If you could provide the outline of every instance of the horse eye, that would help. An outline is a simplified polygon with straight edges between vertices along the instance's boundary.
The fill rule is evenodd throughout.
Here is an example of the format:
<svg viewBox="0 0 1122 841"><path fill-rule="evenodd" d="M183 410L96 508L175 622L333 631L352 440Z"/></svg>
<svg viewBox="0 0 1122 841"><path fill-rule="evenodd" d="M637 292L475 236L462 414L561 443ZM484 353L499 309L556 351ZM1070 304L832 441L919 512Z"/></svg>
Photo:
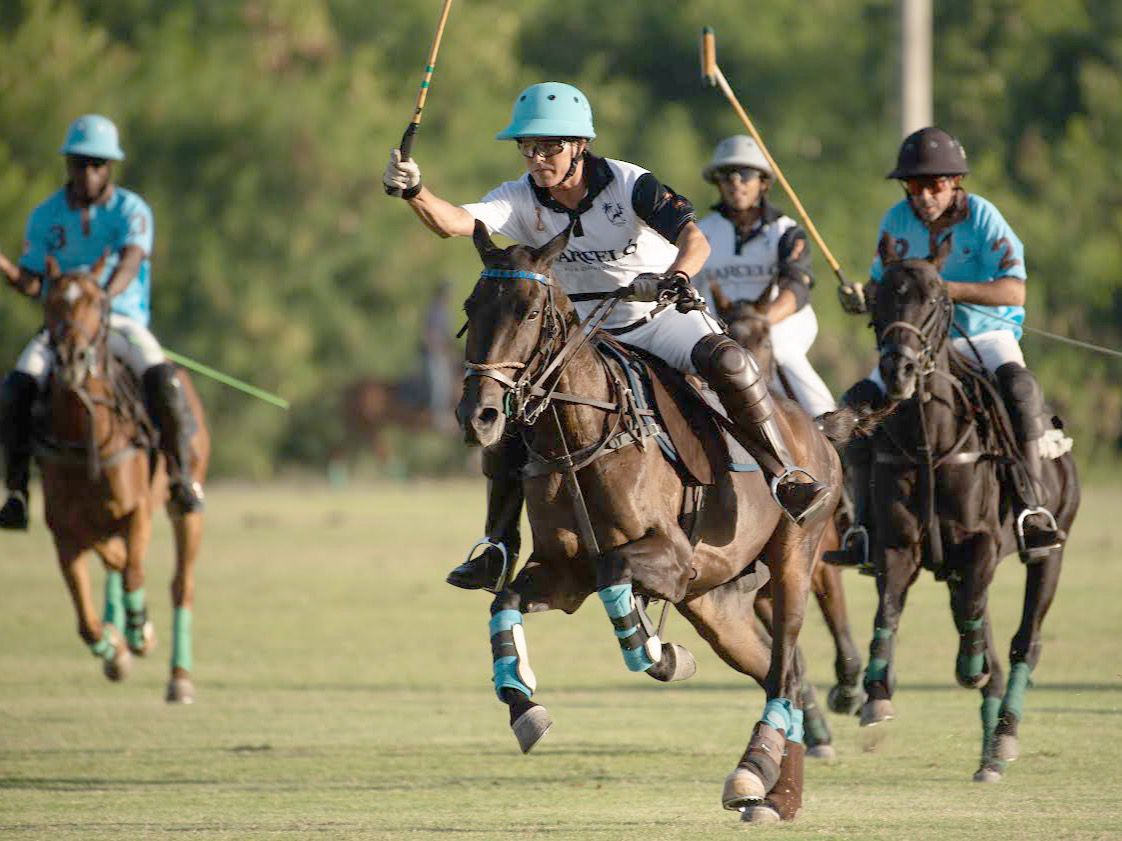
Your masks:
<svg viewBox="0 0 1122 841"><path fill-rule="evenodd" d="M533 310L526 316L527 320L533 320L537 318L540 314L540 310Z"/></svg>

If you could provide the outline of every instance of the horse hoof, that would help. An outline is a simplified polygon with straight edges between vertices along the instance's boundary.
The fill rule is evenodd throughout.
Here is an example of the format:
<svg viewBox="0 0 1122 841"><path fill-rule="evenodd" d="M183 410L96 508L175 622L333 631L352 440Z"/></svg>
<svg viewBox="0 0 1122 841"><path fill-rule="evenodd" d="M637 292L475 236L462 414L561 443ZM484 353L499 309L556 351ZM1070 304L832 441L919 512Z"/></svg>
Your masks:
<svg viewBox="0 0 1122 841"><path fill-rule="evenodd" d="M741 821L758 825L769 825L776 824L781 822L781 817L776 809L766 803L745 808L741 812Z"/></svg>
<svg viewBox="0 0 1122 841"><path fill-rule="evenodd" d="M732 810L738 810L758 805L767 796L767 791L761 778L748 769L739 766L726 777L722 793L722 804L725 809Z"/></svg>
<svg viewBox="0 0 1122 841"><path fill-rule="evenodd" d="M548 732L553 725L553 721L546 708L540 705L534 705L517 719L511 726L523 754L527 754Z"/></svg>
<svg viewBox="0 0 1122 841"><path fill-rule="evenodd" d="M1016 735L1002 734L995 737L993 745L993 754L994 758L1000 761L1009 762L1015 761L1018 757L1019 753L1019 745Z"/></svg>
<svg viewBox="0 0 1122 841"><path fill-rule="evenodd" d="M852 715L857 712L865 699L865 693L859 685L853 685L837 684L829 690L827 698L827 705L831 712L844 715Z"/></svg>
<svg viewBox="0 0 1122 841"><path fill-rule="evenodd" d="M808 758L818 759L827 762L831 762L837 759L837 754L835 748L830 744L820 744L807 749L805 755Z"/></svg>
<svg viewBox="0 0 1122 841"><path fill-rule="evenodd" d="M996 783L1001 781L1003 777L1002 771L990 764L986 764L981 766L973 776L973 781L979 783Z"/></svg>
<svg viewBox="0 0 1122 841"><path fill-rule="evenodd" d="M193 704L195 700L195 691L193 683L188 677L174 677L169 680L164 698L167 703L182 704Z"/></svg>
<svg viewBox="0 0 1122 841"><path fill-rule="evenodd" d="M878 724L895 718L895 713L891 701L886 699L867 700L861 709L860 726L865 727L874 726Z"/></svg>
<svg viewBox="0 0 1122 841"><path fill-rule="evenodd" d="M663 643L660 660L648 670L647 674L657 680L664 682L684 681L695 675L697 670L696 661L691 652L682 645L671 643Z"/></svg>
<svg viewBox="0 0 1122 841"><path fill-rule="evenodd" d="M114 655L112 659L103 661L103 672L110 681L119 682L127 678L131 670L132 658L124 639L117 629L110 625L106 627L114 646Z"/></svg>
<svg viewBox="0 0 1122 841"><path fill-rule="evenodd" d="M134 645L130 640L129 649L133 654L141 657L145 656L155 649L157 642L155 629L152 621L146 621L143 627L141 640L140 644Z"/></svg>

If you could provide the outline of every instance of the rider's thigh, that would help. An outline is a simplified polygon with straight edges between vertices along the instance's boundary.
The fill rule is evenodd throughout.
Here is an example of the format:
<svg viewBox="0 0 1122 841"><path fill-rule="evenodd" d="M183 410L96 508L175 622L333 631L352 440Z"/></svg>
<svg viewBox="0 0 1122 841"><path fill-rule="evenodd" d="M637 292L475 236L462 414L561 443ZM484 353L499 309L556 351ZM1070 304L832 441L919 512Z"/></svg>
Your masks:
<svg viewBox="0 0 1122 841"><path fill-rule="evenodd" d="M993 373L1003 365L1012 362L1025 367L1023 352L1015 335L1009 330L999 329L972 336L969 343L963 338L952 338L952 344L955 349L970 359L980 358L981 364L988 372ZM977 357L971 347L971 343L977 352Z"/></svg>
<svg viewBox="0 0 1122 841"><path fill-rule="evenodd" d="M631 344L657 356L676 370L689 374L697 373L691 358L692 349L705 336L722 332L717 322L709 315L701 311L681 313L674 309L668 309L641 327L629 333L619 336L620 341Z"/></svg>
<svg viewBox="0 0 1122 841"><path fill-rule="evenodd" d="M47 334L45 330L37 333L25 347L17 361L15 369L34 378L38 387L42 389L45 385L49 375L52 358Z"/></svg>
<svg viewBox="0 0 1122 841"><path fill-rule="evenodd" d="M112 353L122 359L137 377L142 377L145 371L154 366L166 362L166 357L154 336L147 328L126 316L114 312L110 317L109 347Z"/></svg>
<svg viewBox="0 0 1122 841"><path fill-rule="evenodd" d="M808 305L770 327L770 333L774 357L778 365L786 365L789 361L796 362L800 357L804 358L813 344L818 332L818 322L813 309Z"/></svg>

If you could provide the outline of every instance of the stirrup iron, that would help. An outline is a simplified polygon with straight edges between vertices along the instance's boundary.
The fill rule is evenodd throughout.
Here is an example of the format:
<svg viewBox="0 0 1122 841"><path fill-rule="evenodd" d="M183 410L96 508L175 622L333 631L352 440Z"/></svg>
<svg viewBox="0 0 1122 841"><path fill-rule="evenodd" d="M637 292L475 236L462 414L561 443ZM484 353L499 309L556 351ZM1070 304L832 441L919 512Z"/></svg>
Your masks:
<svg viewBox="0 0 1122 841"><path fill-rule="evenodd" d="M464 562L466 564L472 561L475 556L475 550L481 547L487 548L492 547L498 549L502 558L502 570L492 586L483 588L495 594L502 590L506 583L510 565L508 551L503 541L497 541L485 535L474 543L469 549Z"/></svg>
<svg viewBox="0 0 1122 841"><path fill-rule="evenodd" d="M1026 507L1019 513L1015 522L1015 535L1017 540L1019 553L1024 557L1038 559L1043 558L1061 543L1058 538L1059 528L1054 516L1048 509L1042 506ZM1056 546L1046 548L1039 548L1031 549L1025 545L1024 524L1027 517L1043 515L1052 532L1057 535Z"/></svg>

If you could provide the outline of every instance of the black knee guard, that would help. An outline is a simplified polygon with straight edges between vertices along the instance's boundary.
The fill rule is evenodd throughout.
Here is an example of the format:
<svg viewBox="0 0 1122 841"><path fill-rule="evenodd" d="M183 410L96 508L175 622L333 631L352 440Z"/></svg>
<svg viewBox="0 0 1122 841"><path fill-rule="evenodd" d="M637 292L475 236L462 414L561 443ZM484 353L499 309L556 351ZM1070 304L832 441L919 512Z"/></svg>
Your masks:
<svg viewBox="0 0 1122 841"><path fill-rule="evenodd" d="M1039 438L1045 431L1043 415L1044 406L1042 390L1036 378L1029 369L1016 363L1005 363L994 372L1011 419L1018 442L1023 445Z"/></svg>
<svg viewBox="0 0 1122 841"><path fill-rule="evenodd" d="M730 412L752 423L763 424L773 415L774 407L765 381L753 356L725 334L712 334L701 339L691 351L691 360L698 372L718 394Z"/></svg>
<svg viewBox="0 0 1122 841"><path fill-rule="evenodd" d="M7 489L27 493L30 469L32 423L32 408L37 392L37 383L33 377L20 371L13 371L8 374L0 385L0 444L4 448Z"/></svg>

